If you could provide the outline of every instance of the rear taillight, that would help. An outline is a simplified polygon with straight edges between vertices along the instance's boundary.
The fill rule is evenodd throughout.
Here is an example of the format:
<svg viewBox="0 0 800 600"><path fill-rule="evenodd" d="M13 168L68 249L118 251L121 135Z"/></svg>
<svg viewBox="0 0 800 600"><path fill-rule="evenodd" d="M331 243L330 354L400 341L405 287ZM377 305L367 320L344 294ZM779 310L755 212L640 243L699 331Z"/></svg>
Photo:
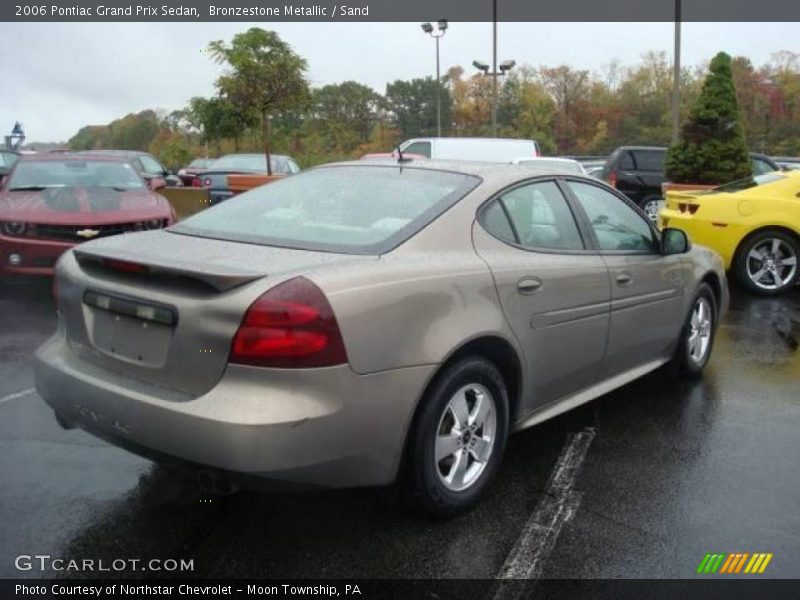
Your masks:
<svg viewBox="0 0 800 600"><path fill-rule="evenodd" d="M608 181L609 185L616 188L617 182L617 174L616 170L611 170L609 173L607 181Z"/></svg>
<svg viewBox="0 0 800 600"><path fill-rule="evenodd" d="M191 186L195 188L199 188L203 187L203 184L201 178L197 177L193 177L191 184Z"/></svg>
<svg viewBox="0 0 800 600"><path fill-rule="evenodd" d="M208 178L204 178L202 182L202 186L209 188L212 186L212 179L207 177Z"/></svg>
<svg viewBox="0 0 800 600"><path fill-rule="evenodd" d="M343 341L336 318L330 305L323 293L314 283L302 276L283 283L267 291L251 305L234 337L229 362L239 364L279 368L307 368L332 366L347 363L347 357Z"/></svg>

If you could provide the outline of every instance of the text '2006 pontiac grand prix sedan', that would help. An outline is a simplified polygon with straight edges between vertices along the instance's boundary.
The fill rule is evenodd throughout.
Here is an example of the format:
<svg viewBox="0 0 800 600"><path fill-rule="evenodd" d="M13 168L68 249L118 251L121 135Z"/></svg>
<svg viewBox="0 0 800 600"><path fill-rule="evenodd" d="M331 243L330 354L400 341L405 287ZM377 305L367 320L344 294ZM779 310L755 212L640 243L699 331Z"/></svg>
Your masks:
<svg viewBox="0 0 800 600"><path fill-rule="evenodd" d="M57 266L59 330L36 354L36 387L65 427L78 426L119 445L158 459L178 459L220 476L333 487L383 485L398 481L423 508L438 515L454 514L473 505L498 471L508 433L530 426L608 392L673 360L688 375L698 374L710 358L716 323L729 302L722 261L703 247L690 248L684 233L669 228L659 233L629 201L599 181L546 167L390 160L327 165L254 190L164 230L122 236L86 243L65 254Z"/></svg>

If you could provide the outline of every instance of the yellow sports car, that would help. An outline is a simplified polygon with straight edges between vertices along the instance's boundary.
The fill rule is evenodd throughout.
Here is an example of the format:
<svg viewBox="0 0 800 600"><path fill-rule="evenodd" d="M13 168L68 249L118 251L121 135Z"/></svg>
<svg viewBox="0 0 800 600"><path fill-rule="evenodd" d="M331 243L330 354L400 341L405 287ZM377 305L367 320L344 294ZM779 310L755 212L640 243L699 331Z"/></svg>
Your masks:
<svg viewBox="0 0 800 600"><path fill-rule="evenodd" d="M688 192L667 192L666 205L659 215L659 226L683 229L693 242L713 249L723 256L726 268L733 273L740 282L752 291L767 295L779 294L798 282L798 257L800 253L800 171L769 173L730 183L708 191Z"/></svg>

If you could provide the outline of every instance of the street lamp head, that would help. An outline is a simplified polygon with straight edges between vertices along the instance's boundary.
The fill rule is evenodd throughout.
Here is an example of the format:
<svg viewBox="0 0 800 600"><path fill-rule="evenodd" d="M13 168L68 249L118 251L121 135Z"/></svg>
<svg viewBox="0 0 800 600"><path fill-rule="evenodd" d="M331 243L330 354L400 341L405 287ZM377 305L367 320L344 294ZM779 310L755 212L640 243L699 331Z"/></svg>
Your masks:
<svg viewBox="0 0 800 600"><path fill-rule="evenodd" d="M446 31L448 27L448 21L445 19L440 19L438 22L438 29L442 32Z"/></svg>
<svg viewBox="0 0 800 600"><path fill-rule="evenodd" d="M421 24L421 29L422 27L423 32L430 34L435 30L430 22Z"/></svg>
<svg viewBox="0 0 800 600"><path fill-rule="evenodd" d="M489 65L485 63L481 62L477 60L473 60L472 64L475 68L486 73L487 73L489 69Z"/></svg>
<svg viewBox="0 0 800 600"><path fill-rule="evenodd" d="M499 67L500 71L504 73L511 70L516 64L515 60L507 60L500 63Z"/></svg>

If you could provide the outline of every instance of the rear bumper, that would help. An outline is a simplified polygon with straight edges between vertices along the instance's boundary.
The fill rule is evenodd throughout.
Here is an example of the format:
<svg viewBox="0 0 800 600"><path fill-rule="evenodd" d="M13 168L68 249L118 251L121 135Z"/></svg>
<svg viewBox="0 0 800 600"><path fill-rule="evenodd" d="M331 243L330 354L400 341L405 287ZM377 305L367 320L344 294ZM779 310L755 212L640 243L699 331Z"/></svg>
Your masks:
<svg viewBox="0 0 800 600"><path fill-rule="evenodd" d="M53 276L55 264L61 255L75 245L71 243L27 238L19 238L0 236L0 275L38 275ZM12 265L9 258L14 255L19 256L22 262L18 265Z"/></svg>
<svg viewBox="0 0 800 600"><path fill-rule="evenodd" d="M230 365L219 384L203 396L181 401L157 396L153 391L119 375L98 368L75 356L61 329L37 351L35 363L36 390L66 423L80 427L119 446L145 454L164 455L194 464L246 476L271 479L293 484L329 487L386 485L395 479L403 451L405 438L417 401L435 366L421 366L358 376L347 365L322 369L294 370L267 369Z"/></svg>

